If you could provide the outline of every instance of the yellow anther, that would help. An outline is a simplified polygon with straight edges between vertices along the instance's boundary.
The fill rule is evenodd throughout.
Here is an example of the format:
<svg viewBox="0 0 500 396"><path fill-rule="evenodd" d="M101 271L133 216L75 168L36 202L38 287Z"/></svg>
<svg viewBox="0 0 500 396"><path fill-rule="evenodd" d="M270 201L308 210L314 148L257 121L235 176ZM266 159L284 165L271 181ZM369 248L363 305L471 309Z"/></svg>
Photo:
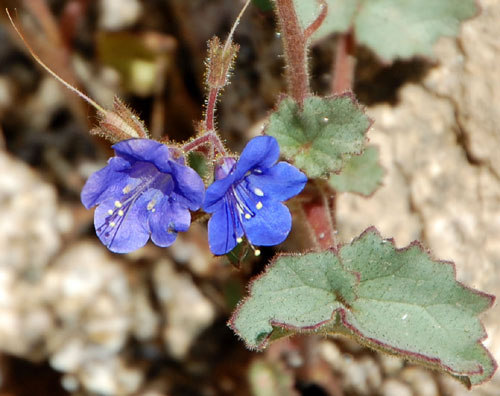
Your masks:
<svg viewBox="0 0 500 396"><path fill-rule="evenodd" d="M113 214L113 210L109 209L111 210L108 210L108 214L111 215Z"/></svg>
<svg viewBox="0 0 500 396"><path fill-rule="evenodd" d="M244 240L240 237L239 237L236 239L237 243L240 243Z"/></svg>
<svg viewBox="0 0 500 396"><path fill-rule="evenodd" d="M257 210L258 210L262 209L263 205L262 202L259 201L256 205Z"/></svg>
<svg viewBox="0 0 500 396"><path fill-rule="evenodd" d="M155 200L151 200L148 204L147 206L147 210L151 210L154 211L154 207L156 203L156 201Z"/></svg>
<svg viewBox="0 0 500 396"><path fill-rule="evenodd" d="M131 186L128 185L122 189L122 192L125 194L129 193L131 190Z"/></svg>
<svg viewBox="0 0 500 396"><path fill-rule="evenodd" d="M260 256L261 252L259 249L255 249L254 254L256 257Z"/></svg>
<svg viewBox="0 0 500 396"><path fill-rule="evenodd" d="M116 206L114 207L121 208L123 206L121 202L117 201L115 201L114 205Z"/></svg>
<svg viewBox="0 0 500 396"><path fill-rule="evenodd" d="M123 216L124 215L124 211L123 210L119 210L118 212L118 216Z"/></svg>
<svg viewBox="0 0 500 396"><path fill-rule="evenodd" d="M116 225L116 223L114 222L110 222L110 226L113 227L117 226Z"/></svg>
<svg viewBox="0 0 500 396"><path fill-rule="evenodd" d="M254 191L254 192L256 195L261 197L264 196L264 192L260 189L259 188L255 188Z"/></svg>
<svg viewBox="0 0 500 396"><path fill-rule="evenodd" d="M246 215L245 213L245 217L244 215L245 219L251 219L251 215L247 213Z"/></svg>

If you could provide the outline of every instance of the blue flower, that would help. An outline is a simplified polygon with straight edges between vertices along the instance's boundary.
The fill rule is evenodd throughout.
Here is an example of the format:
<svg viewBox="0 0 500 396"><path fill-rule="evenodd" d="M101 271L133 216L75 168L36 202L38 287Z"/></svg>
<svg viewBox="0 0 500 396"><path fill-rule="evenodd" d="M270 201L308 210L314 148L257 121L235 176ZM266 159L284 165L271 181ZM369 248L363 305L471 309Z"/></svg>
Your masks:
<svg viewBox="0 0 500 396"><path fill-rule="evenodd" d="M279 145L274 137L266 136L260 136L251 140L244 149L238 161L232 158L224 158L222 165L216 167L215 177L216 181L207 189L203 207L206 212L213 214L208 224L209 244L211 251L217 255L222 255L232 250L244 235L252 245L271 246L283 242L289 234L291 227L291 216L289 210L282 202L300 193L307 182L307 177L295 167L285 162L276 163L279 156Z"/></svg>
<svg viewBox="0 0 500 396"><path fill-rule="evenodd" d="M202 205L205 190L204 183L194 170L184 165L184 158L174 158L173 150L158 142L147 139L130 139L113 145L116 155L110 159L107 166L90 176L81 193L82 204L88 209L98 204L94 216L95 231L103 244L115 253L127 253L144 246L150 237L155 244L162 247L170 246L175 240L178 231L185 231L189 228L191 220L190 210L197 210Z"/></svg>

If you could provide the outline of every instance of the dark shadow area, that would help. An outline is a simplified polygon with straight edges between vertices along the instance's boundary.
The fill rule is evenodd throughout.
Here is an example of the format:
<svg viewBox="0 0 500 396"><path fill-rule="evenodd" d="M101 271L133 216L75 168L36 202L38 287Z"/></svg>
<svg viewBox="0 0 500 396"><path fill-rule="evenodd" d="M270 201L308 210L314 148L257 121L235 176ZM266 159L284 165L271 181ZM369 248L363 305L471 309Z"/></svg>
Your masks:
<svg viewBox="0 0 500 396"><path fill-rule="evenodd" d="M2 363L2 370L7 371L8 375L2 374L5 380L0 389L3 395L30 396L65 396L69 394L61 387L61 374L53 370L48 363L33 363L25 360L10 356L5 356Z"/></svg>
<svg viewBox="0 0 500 396"><path fill-rule="evenodd" d="M416 58L409 60L398 60L391 64L385 65L379 61L372 52L364 48L360 48L357 52L357 58L358 62L356 67L354 91L359 101L364 104L369 106L385 102L394 105L398 102L398 93L400 88L407 83L421 81L435 64L430 59Z"/></svg>
<svg viewBox="0 0 500 396"><path fill-rule="evenodd" d="M358 100L363 104L369 106L384 102L393 105L397 103L399 89L405 84L411 82L420 82L434 65L430 59L416 58L409 60L398 60L390 64L385 64L380 61L373 52L363 47L358 47L356 54L357 63L355 74L353 90ZM311 70L313 92L322 95L329 95L334 58L335 41L333 38L324 40L313 48L311 52L312 65Z"/></svg>
<svg viewBox="0 0 500 396"><path fill-rule="evenodd" d="M315 384L299 384L298 388L301 393L302 396L328 396L328 394L324 389L319 386Z"/></svg>

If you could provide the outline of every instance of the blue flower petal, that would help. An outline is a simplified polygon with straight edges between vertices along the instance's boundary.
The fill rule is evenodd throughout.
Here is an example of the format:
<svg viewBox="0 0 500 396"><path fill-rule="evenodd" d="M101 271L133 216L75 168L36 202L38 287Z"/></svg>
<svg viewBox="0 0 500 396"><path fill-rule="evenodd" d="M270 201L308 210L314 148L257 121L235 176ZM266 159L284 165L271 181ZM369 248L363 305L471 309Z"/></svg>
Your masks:
<svg viewBox="0 0 500 396"><path fill-rule="evenodd" d="M149 214L149 223L151 231L151 239L157 246L164 247L170 246L176 239L178 231L187 231L190 225L191 217L189 210L184 206L172 201L165 197L159 204L155 206L155 212Z"/></svg>
<svg viewBox="0 0 500 396"><path fill-rule="evenodd" d="M109 161L107 166L91 175L83 187L81 194L81 200L84 206L88 209L103 201L110 199L118 199L122 194L122 190L126 185L129 178L123 171L124 171L130 168L130 163L122 158L113 157Z"/></svg>
<svg viewBox="0 0 500 396"><path fill-rule="evenodd" d="M243 220L243 227L246 233L248 240L253 244L259 246L270 246L278 244L284 241L288 235L291 229L292 221L290 213L288 208L280 202L272 201L266 201L260 210L257 210L252 218Z"/></svg>
<svg viewBox="0 0 500 396"><path fill-rule="evenodd" d="M128 253L137 249L145 245L149 238L150 232L147 219L148 212L146 208L149 197L145 196L141 196L131 205L123 210L123 216L111 216L108 211L116 211L115 201L111 199L102 203L96 208L94 216L94 222L97 235L104 245L113 252L118 253Z"/></svg>
<svg viewBox="0 0 500 396"><path fill-rule="evenodd" d="M209 246L211 251L216 255L222 255L227 253L235 247L237 243L237 238L243 236L243 231L240 223L230 205L224 200L224 205L212 215L208 223Z"/></svg>
<svg viewBox="0 0 500 396"><path fill-rule="evenodd" d="M175 192L184 198L184 202L189 209L194 210L198 210L202 205L205 193L205 186L200 176L192 168L172 162L171 163L171 169L173 178L175 182Z"/></svg>
<svg viewBox="0 0 500 396"><path fill-rule="evenodd" d="M220 209L223 204L223 199L227 191L231 187L235 180L234 174L229 174L226 178L219 180L214 181L207 189L205 195L205 199L203 205L203 210L208 213L212 213Z"/></svg>
<svg viewBox="0 0 500 396"><path fill-rule="evenodd" d="M128 140L122 141L112 146L118 156L122 157L131 161L140 161L153 163L161 172L171 172L170 167L171 161L170 150L166 145L150 139L130 139Z"/></svg>
<svg viewBox="0 0 500 396"><path fill-rule="evenodd" d="M253 192L276 201L285 201L298 194L303 190L308 180L306 175L293 166L285 162L279 162L279 163L266 170L264 170L262 174L252 174L247 176L248 188Z"/></svg>
<svg viewBox="0 0 500 396"><path fill-rule="evenodd" d="M243 178L247 172L253 170L254 168L263 169L269 168L278 160L280 151L278 142L274 137L268 136L259 136L252 139L245 147L236 165L236 168L234 173L237 180Z"/></svg>

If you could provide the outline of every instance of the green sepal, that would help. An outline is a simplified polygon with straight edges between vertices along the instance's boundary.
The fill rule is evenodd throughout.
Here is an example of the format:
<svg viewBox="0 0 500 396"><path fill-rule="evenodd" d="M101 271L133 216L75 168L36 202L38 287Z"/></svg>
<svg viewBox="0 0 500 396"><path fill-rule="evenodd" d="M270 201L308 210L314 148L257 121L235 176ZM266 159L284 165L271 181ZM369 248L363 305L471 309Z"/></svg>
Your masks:
<svg viewBox="0 0 500 396"><path fill-rule="evenodd" d="M364 148L365 134L372 123L350 93L338 96L322 98L313 96L305 99L302 108L292 99L288 97L283 99L276 110L270 117L265 133L276 138L283 156L306 173L311 178L325 177L330 173L340 171L351 155L360 154Z"/></svg>
<svg viewBox="0 0 500 396"><path fill-rule="evenodd" d="M204 154L196 151L192 151L187 154L187 159L188 165L196 171L201 178L205 180L209 177L209 173L211 170L208 159Z"/></svg>

